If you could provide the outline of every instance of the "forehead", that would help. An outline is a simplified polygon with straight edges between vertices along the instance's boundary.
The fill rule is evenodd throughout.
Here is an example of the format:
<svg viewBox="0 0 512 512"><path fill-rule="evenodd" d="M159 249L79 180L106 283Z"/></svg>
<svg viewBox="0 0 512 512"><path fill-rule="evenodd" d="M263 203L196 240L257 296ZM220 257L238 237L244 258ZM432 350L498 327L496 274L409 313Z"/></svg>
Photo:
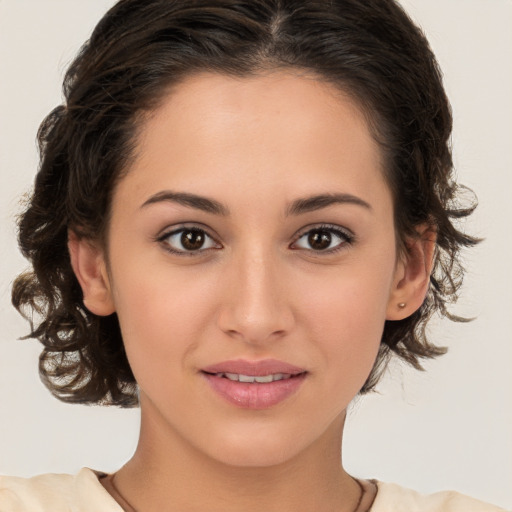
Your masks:
<svg viewBox="0 0 512 512"><path fill-rule="evenodd" d="M345 127L350 122L350 131L354 136L352 142L361 137L370 145L374 144L363 112L349 94L316 76L304 71L289 69L242 77L237 77L214 73L198 73L188 77L172 87L156 109L152 111L142 128L139 141L143 147L149 137L156 139L159 130L162 136L188 137L192 132L199 136L208 136L212 144L219 142L226 137L251 133L255 135L257 129L263 127L267 130L277 129L280 136L271 144L271 131L265 142L267 147L284 143L286 136L297 137L316 133L317 137L311 137L308 146L321 143L323 139L320 135L330 132L335 136L343 129L345 139L349 136Z"/></svg>
<svg viewBox="0 0 512 512"><path fill-rule="evenodd" d="M184 189L193 187L195 193L207 195L220 186L227 191L235 186L240 192L265 188L262 183L281 191L283 195L307 195L317 191L321 193L338 184L342 188L352 180L359 193L371 189L370 181L383 181L380 151L369 130L363 113L351 98L333 86L313 76L293 71L281 71L242 78L210 73L199 74L189 77L172 88L160 104L142 124L137 142L136 155L128 176L147 194L154 193L156 186Z"/></svg>

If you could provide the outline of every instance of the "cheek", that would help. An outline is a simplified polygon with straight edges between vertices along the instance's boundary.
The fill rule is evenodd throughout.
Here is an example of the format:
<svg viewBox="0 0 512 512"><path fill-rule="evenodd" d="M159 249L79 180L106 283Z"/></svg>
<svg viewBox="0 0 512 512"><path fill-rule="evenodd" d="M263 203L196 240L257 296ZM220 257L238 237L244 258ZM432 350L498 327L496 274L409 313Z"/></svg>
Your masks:
<svg viewBox="0 0 512 512"><path fill-rule="evenodd" d="M355 268L353 266L344 270L335 269L329 276L324 276L321 280L313 278L306 286L308 293L296 294L303 297L301 309L307 311L311 324L319 329L354 335L358 332L370 335L381 329L384 323L390 292L392 279L392 273L368 268Z"/></svg>
<svg viewBox="0 0 512 512"><path fill-rule="evenodd" d="M307 327L308 334L322 350L325 364L334 370L327 373L334 382L343 379L345 383L353 383L356 393L362 385L373 367L379 348L385 321L390 287L391 273L362 269L356 273L352 267L350 274L341 272L337 275L323 281L323 286L309 287L311 291L301 307L302 311L307 311Z"/></svg>
<svg viewBox="0 0 512 512"><path fill-rule="evenodd" d="M147 372L157 374L157 368L169 369L181 363L186 355L194 350L211 315L211 298L206 283L194 281L184 273L173 274L162 272L145 272L132 266L129 274L119 266L119 279L114 281L114 298L127 355L137 380L143 377L137 374ZM130 279L120 279L128 274Z"/></svg>

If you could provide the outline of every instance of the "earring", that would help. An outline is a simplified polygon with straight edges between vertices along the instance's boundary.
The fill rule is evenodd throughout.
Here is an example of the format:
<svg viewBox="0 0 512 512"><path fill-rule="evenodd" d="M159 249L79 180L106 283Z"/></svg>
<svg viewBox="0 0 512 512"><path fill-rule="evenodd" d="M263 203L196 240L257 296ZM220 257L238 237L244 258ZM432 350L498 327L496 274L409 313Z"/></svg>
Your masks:
<svg viewBox="0 0 512 512"><path fill-rule="evenodd" d="M406 303L402 302L400 303L398 303L398 307L401 309L405 308L406 307Z"/></svg>

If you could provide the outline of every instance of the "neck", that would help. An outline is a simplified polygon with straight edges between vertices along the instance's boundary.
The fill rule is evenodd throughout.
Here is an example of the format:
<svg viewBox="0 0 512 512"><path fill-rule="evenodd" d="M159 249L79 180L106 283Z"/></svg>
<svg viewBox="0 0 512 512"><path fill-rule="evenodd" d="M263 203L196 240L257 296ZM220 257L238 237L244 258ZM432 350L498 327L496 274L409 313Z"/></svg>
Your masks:
<svg viewBox="0 0 512 512"><path fill-rule="evenodd" d="M305 510L314 510L318 512L353 512L361 493L358 483L344 471L341 461L342 435L345 415L336 419L319 439L305 450L289 460L268 466L246 467L230 465L214 459L197 450L178 435L153 417L146 417L143 410L139 443L134 456L116 475L116 487L123 497L139 512L166 511L211 511L278 512Z"/></svg>

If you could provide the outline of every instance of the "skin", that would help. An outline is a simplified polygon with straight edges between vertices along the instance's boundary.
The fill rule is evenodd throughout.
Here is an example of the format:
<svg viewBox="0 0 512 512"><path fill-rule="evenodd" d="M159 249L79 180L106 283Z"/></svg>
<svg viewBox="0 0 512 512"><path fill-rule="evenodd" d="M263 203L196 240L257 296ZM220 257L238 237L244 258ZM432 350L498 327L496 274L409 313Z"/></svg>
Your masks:
<svg viewBox="0 0 512 512"><path fill-rule="evenodd" d="M175 88L142 127L134 162L114 192L107 247L69 235L73 267L83 288L85 305L97 315L118 314L129 361L140 388L142 424L139 445L133 458L115 475L119 492L138 510L352 511L360 496L359 486L344 470L340 459L342 434L347 406L363 385L375 361L385 320L396 320L408 316L422 303L427 285L433 243L411 241L407 256L397 256L391 193L383 176L380 151L355 103L329 85L291 70L245 78L208 74L192 76ZM199 371L207 365L233 359L257 360L275 358L307 370L307 377L297 392L276 406L261 410L238 408L212 392ZM226 214L208 212L161 196L165 192L196 194L219 202ZM178 236L164 236L185 226L202 228L208 235L203 249L186 254ZM290 212L290 205L300 199L344 193L343 199L308 211ZM332 250L314 250L308 237L312 229L321 227L330 234Z"/></svg>

